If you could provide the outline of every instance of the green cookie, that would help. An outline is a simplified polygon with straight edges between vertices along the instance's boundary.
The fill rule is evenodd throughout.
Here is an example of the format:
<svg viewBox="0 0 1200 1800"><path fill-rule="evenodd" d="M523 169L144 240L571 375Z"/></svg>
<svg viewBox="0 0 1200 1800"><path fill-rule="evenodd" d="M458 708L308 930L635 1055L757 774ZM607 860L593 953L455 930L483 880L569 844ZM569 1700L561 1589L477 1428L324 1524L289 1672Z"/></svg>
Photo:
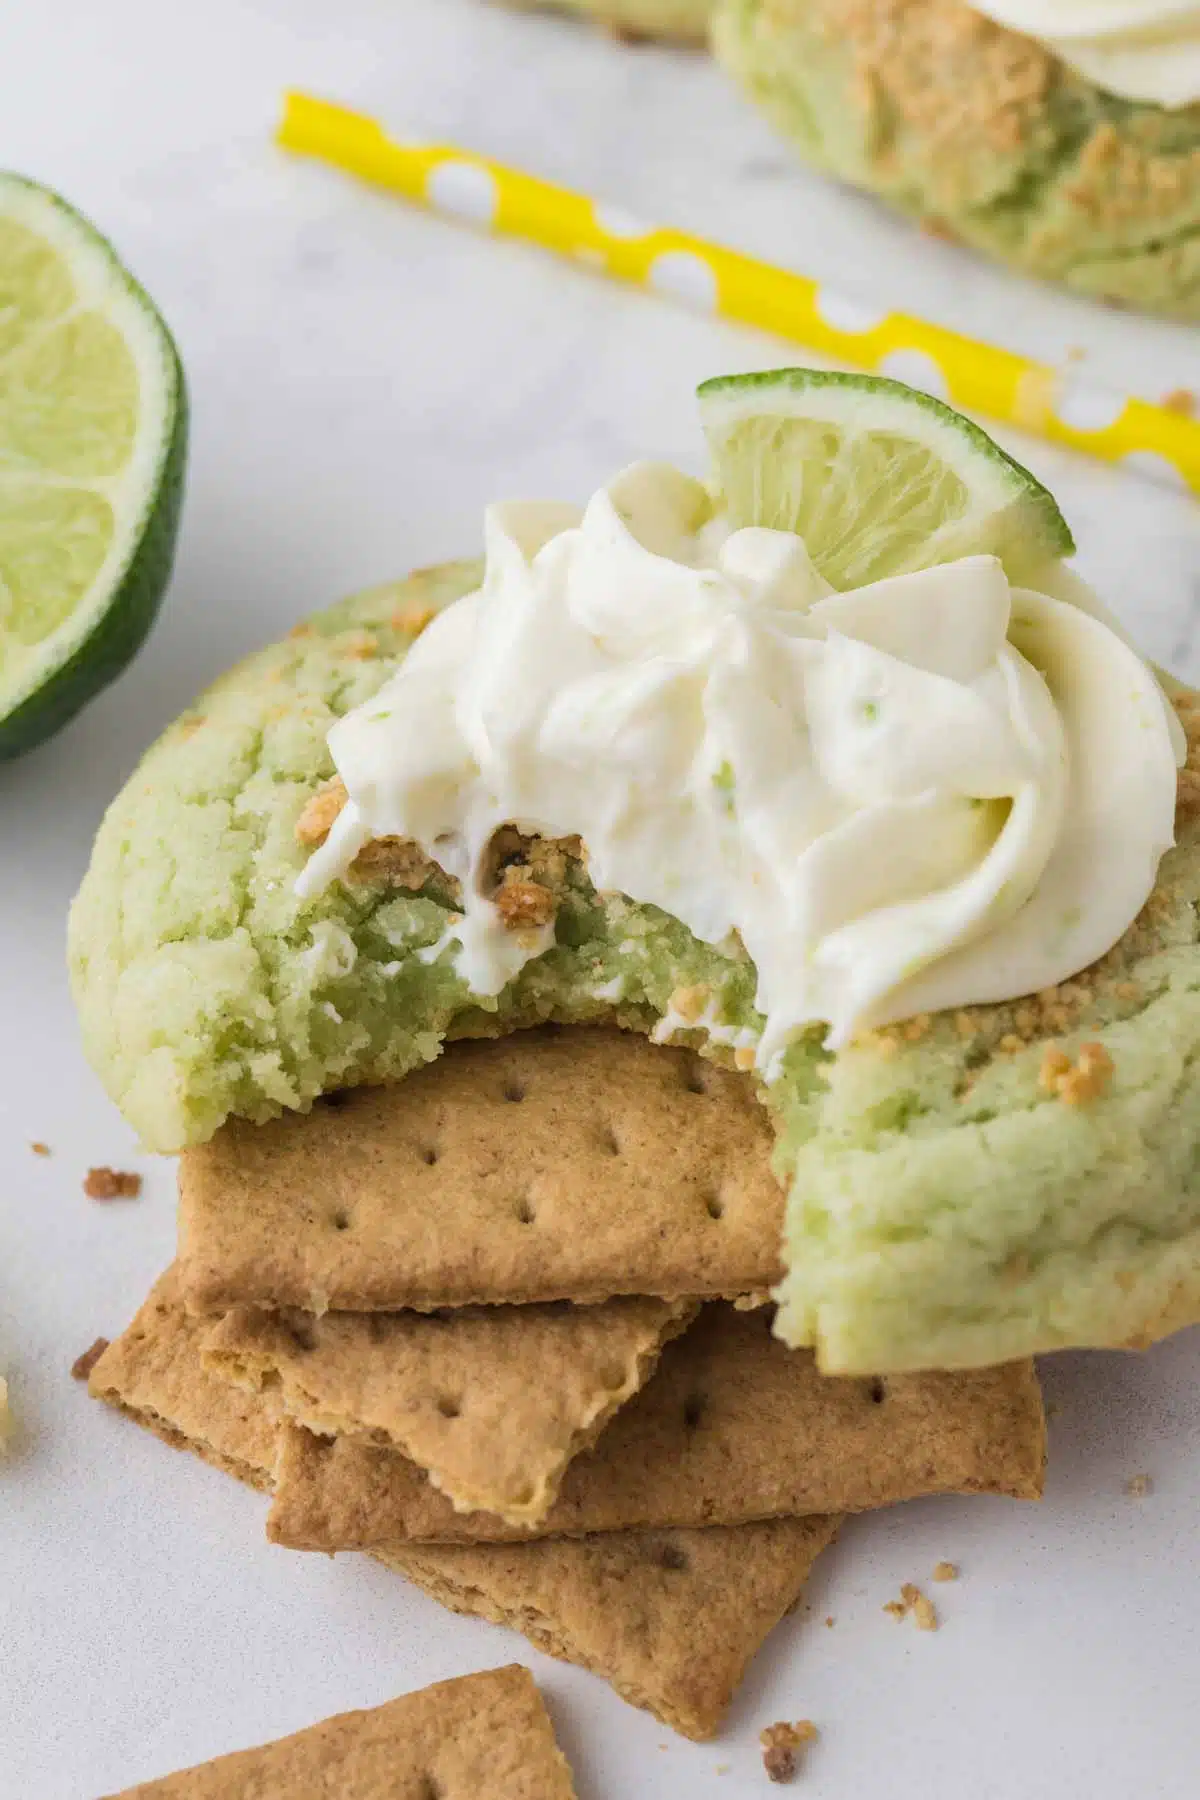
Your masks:
<svg viewBox="0 0 1200 1800"><path fill-rule="evenodd" d="M1173 111L1116 97L1095 87L1033 41L988 23L960 0L717 0L713 39L718 57L814 165L874 193L980 250L1081 293L1186 320L1200 320L1200 104Z"/></svg>
<svg viewBox="0 0 1200 1800"><path fill-rule="evenodd" d="M473 1001L440 945L456 897L436 870L364 867L311 901L293 891L308 852L296 834L301 814L332 772L325 736L334 719L380 687L432 611L478 584L480 565L462 562L349 600L233 670L164 734L107 813L69 925L71 975L89 1058L148 1147L168 1152L209 1138L230 1114L262 1121L338 1087L396 1079L437 1056L447 1036L492 1035L546 1019L612 1021L647 1031L669 1013L669 1034L727 1059L738 1034L758 1030L753 965L701 944L664 912L592 890L579 860L556 853L557 942L493 1001ZM830 1056L816 1031L796 1041L767 1100L779 1134L778 1171L791 1189L781 1331L793 1343L815 1343L826 1369L850 1372L993 1363L1060 1346L1145 1340L1200 1316L1200 715L1182 705L1195 765L1183 775L1180 839L1141 918L1100 965L1048 995L893 1026ZM724 1048L687 1023L702 1003Z"/></svg>
<svg viewBox="0 0 1200 1800"><path fill-rule="evenodd" d="M651 37L684 42L702 43L706 38L714 0L509 0L509 4L528 9L532 8L577 12L606 25L618 33L636 37Z"/></svg>

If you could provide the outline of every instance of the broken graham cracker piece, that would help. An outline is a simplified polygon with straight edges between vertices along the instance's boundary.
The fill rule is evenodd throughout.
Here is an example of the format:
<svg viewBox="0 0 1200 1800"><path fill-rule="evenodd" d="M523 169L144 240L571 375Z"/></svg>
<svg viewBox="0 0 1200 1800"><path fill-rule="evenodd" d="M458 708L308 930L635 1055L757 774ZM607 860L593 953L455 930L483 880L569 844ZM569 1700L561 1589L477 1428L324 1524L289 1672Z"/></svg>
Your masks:
<svg viewBox="0 0 1200 1800"><path fill-rule="evenodd" d="M800 1596L816 1558L836 1534L838 1519L809 1517L687 1531L620 1532L582 1540L550 1539L515 1545L410 1546L378 1553L378 1561L404 1574L452 1610L480 1616L521 1631L538 1649L601 1674L626 1701L645 1709L683 1735L700 1741L713 1736L751 1657Z"/></svg>
<svg viewBox="0 0 1200 1800"><path fill-rule="evenodd" d="M409 1460L348 1438L322 1439L291 1425L282 1434L269 1536L290 1547L320 1551L388 1547L404 1542L491 1542L664 1527L692 1528L792 1515L866 1510L933 1493L996 1493L1029 1499L1041 1494L1045 1453L1044 1420L1037 1378L1031 1362L991 1370L897 1375L882 1382L821 1376L809 1352L792 1351L771 1335L769 1315L709 1306L688 1332L667 1346L647 1387L616 1414L593 1448L570 1462L554 1505L537 1527L515 1528L489 1513L458 1514Z"/></svg>
<svg viewBox="0 0 1200 1800"><path fill-rule="evenodd" d="M752 1653L798 1598L816 1557L837 1532L836 1518L783 1519L742 1528L552 1540L521 1545L405 1546L378 1557L453 1609L507 1624L546 1652L588 1668L610 1682L620 1695L691 1737L711 1737ZM278 1420L272 1392L252 1397L211 1373L201 1362L201 1346L210 1326L186 1311L168 1270L130 1326L94 1370L90 1390L177 1448L186 1448L251 1485L270 1489Z"/></svg>
<svg viewBox="0 0 1200 1800"><path fill-rule="evenodd" d="M630 1293L668 1298L740 1295L778 1281L784 1196L770 1169L774 1134L749 1078L705 1064L691 1051L652 1045L639 1034L594 1028L522 1031L501 1039L455 1042L435 1062L392 1086L355 1089L263 1126L230 1120L209 1144L186 1151L180 1161L180 1276L189 1307L214 1313L239 1304L344 1311L427 1309L480 1302L595 1301Z"/></svg>
<svg viewBox="0 0 1200 1800"><path fill-rule="evenodd" d="M529 1670L515 1664L441 1682L372 1709L341 1714L260 1748L237 1752L182 1772L135 1786L110 1800L287 1800L310 1800L319 1793L345 1800L490 1800L574 1800L575 1791L568 1763L556 1745L552 1723Z"/></svg>
<svg viewBox="0 0 1200 1800"><path fill-rule="evenodd" d="M218 1374L256 1391L271 1387L286 1414L318 1433L345 1435L405 1455L428 1474L431 1483L459 1512L482 1508L515 1525L537 1522L550 1509L567 1465L648 1378L666 1341L684 1329L698 1310L693 1302L618 1298L589 1308L564 1305L462 1308L439 1314L296 1314L236 1308L212 1328L204 1349L204 1363Z"/></svg>
<svg viewBox="0 0 1200 1800"><path fill-rule="evenodd" d="M158 1280L126 1331L109 1345L92 1368L88 1382L89 1394L126 1414L175 1448L189 1450L250 1486L270 1491L281 1415L275 1395L252 1396L203 1370L200 1349L212 1322L188 1316L181 1299L174 1266Z"/></svg>

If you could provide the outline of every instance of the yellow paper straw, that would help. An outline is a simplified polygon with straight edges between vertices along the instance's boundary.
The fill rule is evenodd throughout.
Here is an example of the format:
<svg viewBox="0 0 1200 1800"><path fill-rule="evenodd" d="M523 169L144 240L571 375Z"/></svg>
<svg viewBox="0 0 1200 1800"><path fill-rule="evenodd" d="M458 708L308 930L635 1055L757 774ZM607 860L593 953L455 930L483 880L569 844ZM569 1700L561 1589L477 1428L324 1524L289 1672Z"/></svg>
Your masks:
<svg viewBox="0 0 1200 1800"><path fill-rule="evenodd" d="M906 380L956 404L1099 458L1200 494L1200 421L904 314L873 308L813 280L673 229L656 227L573 191L453 146L409 143L393 139L372 119L304 94L290 93L277 136L283 148L317 157L441 213L534 243L608 274L701 307L716 316L768 330L826 356Z"/></svg>

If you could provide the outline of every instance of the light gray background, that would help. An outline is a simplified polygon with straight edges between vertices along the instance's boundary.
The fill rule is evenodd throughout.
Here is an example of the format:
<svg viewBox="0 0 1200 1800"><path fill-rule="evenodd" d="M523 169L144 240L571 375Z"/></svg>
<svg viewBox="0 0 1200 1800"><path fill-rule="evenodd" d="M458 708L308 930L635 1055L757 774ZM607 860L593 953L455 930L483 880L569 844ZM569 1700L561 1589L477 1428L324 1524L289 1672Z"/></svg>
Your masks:
<svg viewBox="0 0 1200 1800"><path fill-rule="evenodd" d="M86 1799L435 1679L520 1657L544 1680L585 1800L721 1800L764 1793L756 1731L776 1717L813 1716L823 1733L799 1790L829 1800L1191 1800L1197 1791L1200 1553L1195 1526L1200 1338L1185 1336L1145 1357L1063 1357L1046 1368L1053 1418L1050 1495L1040 1509L987 1501L927 1503L855 1523L820 1565L807 1613L787 1621L753 1669L717 1745L689 1747L581 1672L537 1658L519 1638L452 1616L365 1561L295 1556L264 1544L261 1502L90 1404L66 1370L96 1333L116 1334L172 1250L173 1168L142 1156L79 1056L62 969L63 916L101 811L151 737L222 666L341 592L478 546L480 507L498 495L579 497L636 454L699 457L690 390L705 375L797 358L794 352L428 218L269 146L279 93L296 84L378 112L400 132L457 139L636 208L1056 361L1083 350L1083 370L1152 395L1200 381L1196 334L1084 306L1007 277L807 176L703 59L618 45L557 20L510 17L474 0L46 0L4 7L0 31L0 161L58 186L105 227L161 304L181 342L195 403L191 479L177 577L157 635L129 675L53 745L0 773L0 1357L24 1425L16 1455L0 1471L0 1795L12 1800ZM1183 497L1031 445L1024 452L1063 500L1091 572L1149 650L1200 676L1200 507ZM963 1581L937 1591L945 1628L933 1637L887 1620L881 1605L943 1557L961 1562ZM106 1162L145 1170L140 1203L97 1207L80 1194L84 1169ZM1145 1470L1156 1491L1138 1504L1122 1484Z"/></svg>

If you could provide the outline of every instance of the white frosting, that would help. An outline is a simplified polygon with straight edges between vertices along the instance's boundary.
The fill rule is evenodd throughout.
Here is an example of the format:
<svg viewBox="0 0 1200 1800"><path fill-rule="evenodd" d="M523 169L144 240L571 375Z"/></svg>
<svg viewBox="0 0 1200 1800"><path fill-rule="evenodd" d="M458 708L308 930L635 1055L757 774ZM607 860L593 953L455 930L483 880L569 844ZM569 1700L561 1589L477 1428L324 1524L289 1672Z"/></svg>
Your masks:
<svg viewBox="0 0 1200 1800"><path fill-rule="evenodd" d="M971 0L976 9L999 24L1041 41L1055 54L1098 86L1119 95L1175 109L1200 100L1200 0Z"/></svg>
<svg viewBox="0 0 1200 1800"><path fill-rule="evenodd" d="M920 1012L1029 994L1075 974L1112 946L1144 904L1173 835L1178 730L1153 673L1108 621L1086 587L1055 565L1038 592L1011 587L998 560L982 555L837 594L819 576L798 536L764 529L728 531L700 484L661 464L629 468L585 509L517 503L489 509L485 584L433 620L394 678L330 732L330 747L350 800L299 881L308 894L343 872L371 835L410 836L463 884L463 909L427 957L449 949L473 992L492 996L554 941L554 930L507 931L485 889L488 841L503 823L550 837L581 835L594 885L664 909L714 946L738 934L755 965L765 1029L757 1060L768 1071L797 1030L822 1021L835 1048L861 1029Z"/></svg>

